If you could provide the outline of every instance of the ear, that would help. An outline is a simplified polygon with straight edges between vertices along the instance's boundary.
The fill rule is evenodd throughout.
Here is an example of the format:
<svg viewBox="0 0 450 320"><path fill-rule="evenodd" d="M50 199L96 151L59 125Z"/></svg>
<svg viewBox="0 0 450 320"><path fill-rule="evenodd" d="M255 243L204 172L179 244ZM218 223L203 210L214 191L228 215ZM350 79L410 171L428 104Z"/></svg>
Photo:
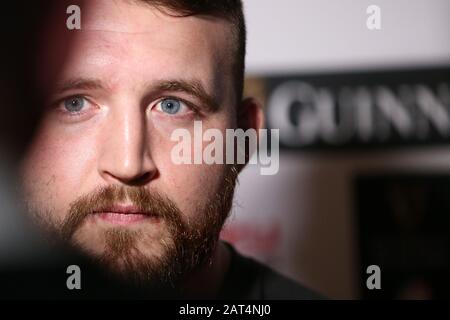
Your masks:
<svg viewBox="0 0 450 320"><path fill-rule="evenodd" d="M237 117L237 124L238 128L245 130L252 129L256 130L258 137L258 143L259 141L259 132L264 126L264 115L261 104L254 98L250 97L243 100L238 108ZM251 156L250 154L246 154L246 162L247 164ZM239 173L246 165L238 165ZM250 149L246 147L246 152Z"/></svg>
<svg viewBox="0 0 450 320"><path fill-rule="evenodd" d="M250 97L243 100L238 108L238 114L237 112L238 119L237 123L239 128L245 130L250 129L254 129L258 131L263 128L264 124L264 115L260 103L255 99Z"/></svg>

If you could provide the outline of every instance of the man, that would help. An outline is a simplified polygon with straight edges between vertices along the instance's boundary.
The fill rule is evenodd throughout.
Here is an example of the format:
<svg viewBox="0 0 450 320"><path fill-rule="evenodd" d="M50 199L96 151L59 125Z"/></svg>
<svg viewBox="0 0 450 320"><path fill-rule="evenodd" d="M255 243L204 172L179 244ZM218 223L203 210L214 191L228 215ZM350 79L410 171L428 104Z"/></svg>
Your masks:
<svg viewBox="0 0 450 320"><path fill-rule="evenodd" d="M41 124L23 161L21 173L26 204L35 221L50 234L68 242L116 276L145 288L170 288L172 296L195 298L316 298L313 293L250 259L242 257L229 245L219 241L219 233L231 207L237 175L242 166L235 164L178 164L173 161L172 152L177 142L170 138L174 130L181 128L193 133L195 121L201 121L204 130L215 128L225 135L226 129L260 129L264 123L261 108L254 99L242 99L245 47L245 28L241 4L238 0L208 1L158 0L99 0L95 1L58 3L43 33L42 49L36 56L39 62L36 74L36 83L45 103ZM66 8L75 4L81 8L81 29L68 28Z"/></svg>

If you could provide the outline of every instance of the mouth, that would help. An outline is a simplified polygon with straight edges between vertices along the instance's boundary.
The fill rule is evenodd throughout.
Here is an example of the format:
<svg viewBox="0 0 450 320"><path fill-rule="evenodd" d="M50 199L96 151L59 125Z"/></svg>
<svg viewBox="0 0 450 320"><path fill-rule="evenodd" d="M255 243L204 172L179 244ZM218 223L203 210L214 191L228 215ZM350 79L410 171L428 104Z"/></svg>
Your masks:
<svg viewBox="0 0 450 320"><path fill-rule="evenodd" d="M103 221L113 224L120 225L126 225L139 223L146 222L158 222L160 217L156 214L151 212L147 212L142 210L136 206L130 205L116 205L114 206L93 211L94 216L98 218Z"/></svg>

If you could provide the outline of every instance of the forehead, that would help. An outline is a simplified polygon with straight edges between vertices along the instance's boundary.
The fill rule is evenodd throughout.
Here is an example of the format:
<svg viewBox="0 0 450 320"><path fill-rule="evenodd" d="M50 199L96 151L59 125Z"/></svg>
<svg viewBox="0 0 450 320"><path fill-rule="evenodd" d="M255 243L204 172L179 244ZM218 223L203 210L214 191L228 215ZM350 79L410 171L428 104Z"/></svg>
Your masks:
<svg viewBox="0 0 450 320"><path fill-rule="evenodd" d="M231 76L232 62L229 58L233 47L232 27L229 22L221 19L204 18L195 16L187 17L175 17L161 11L152 6L138 1L113 0L98 0L81 3L81 30L68 30L65 23L68 16L64 7L56 9L55 18L50 19L43 48L40 66L46 72L39 72L40 76L44 75L53 79L77 76L96 77L107 77L109 81L119 80L125 75L133 75L134 80L167 77L177 77L196 78L205 83L216 83L220 80Z"/></svg>

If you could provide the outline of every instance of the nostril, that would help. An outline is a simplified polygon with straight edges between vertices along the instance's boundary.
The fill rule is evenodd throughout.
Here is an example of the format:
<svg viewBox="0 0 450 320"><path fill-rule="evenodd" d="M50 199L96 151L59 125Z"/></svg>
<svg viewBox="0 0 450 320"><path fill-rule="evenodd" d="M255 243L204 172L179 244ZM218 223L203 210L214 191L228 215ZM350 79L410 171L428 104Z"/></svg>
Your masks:
<svg viewBox="0 0 450 320"><path fill-rule="evenodd" d="M135 178L134 178L127 182L127 184L134 186L139 186L147 184L153 177L154 179L154 173L152 172L147 172Z"/></svg>
<svg viewBox="0 0 450 320"><path fill-rule="evenodd" d="M152 180L156 178L157 174L157 170L149 170L151 171L142 172L141 174L131 175L119 174L115 172L107 171L102 171L101 176L106 180L110 182L119 182L124 185L133 186L143 186L147 184Z"/></svg>

